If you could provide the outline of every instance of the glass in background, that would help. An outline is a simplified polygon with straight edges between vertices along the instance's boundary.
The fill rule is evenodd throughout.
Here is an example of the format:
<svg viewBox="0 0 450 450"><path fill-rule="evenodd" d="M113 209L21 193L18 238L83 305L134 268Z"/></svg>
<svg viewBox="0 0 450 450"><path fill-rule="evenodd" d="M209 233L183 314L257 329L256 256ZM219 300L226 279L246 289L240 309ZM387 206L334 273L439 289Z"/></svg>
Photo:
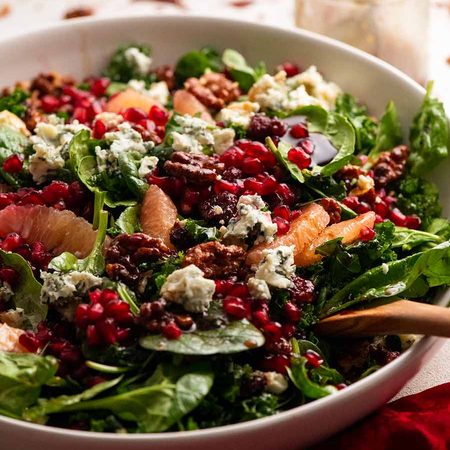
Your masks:
<svg viewBox="0 0 450 450"><path fill-rule="evenodd" d="M296 26L329 36L359 48L380 58L399 68L420 83L424 84L427 78L428 53L429 0L296 0Z"/></svg>

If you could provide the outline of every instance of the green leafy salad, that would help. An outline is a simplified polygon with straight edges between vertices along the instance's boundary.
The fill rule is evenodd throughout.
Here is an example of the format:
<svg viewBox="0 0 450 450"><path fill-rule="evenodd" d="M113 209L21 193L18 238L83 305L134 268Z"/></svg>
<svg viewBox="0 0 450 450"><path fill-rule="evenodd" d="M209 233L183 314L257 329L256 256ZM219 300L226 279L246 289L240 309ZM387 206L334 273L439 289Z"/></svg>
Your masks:
<svg viewBox="0 0 450 450"><path fill-rule="evenodd" d="M143 433L205 429L269 416L336 393L394 360L417 339L413 336L378 336L374 338L327 338L316 333L317 322L338 312L407 299L428 303L450 283L450 224L442 214L438 191L430 173L448 157L449 128L443 105L433 97L431 83L409 129L402 129L395 104L390 101L381 117L374 117L360 101L323 77L316 67L302 68L289 61L272 70L262 62L249 62L233 48L220 53L209 47L188 51L173 65L155 65L149 46L133 43L117 48L104 72L79 80L56 73L43 73L4 91L0 99L0 414L16 419L72 429L119 433Z"/></svg>

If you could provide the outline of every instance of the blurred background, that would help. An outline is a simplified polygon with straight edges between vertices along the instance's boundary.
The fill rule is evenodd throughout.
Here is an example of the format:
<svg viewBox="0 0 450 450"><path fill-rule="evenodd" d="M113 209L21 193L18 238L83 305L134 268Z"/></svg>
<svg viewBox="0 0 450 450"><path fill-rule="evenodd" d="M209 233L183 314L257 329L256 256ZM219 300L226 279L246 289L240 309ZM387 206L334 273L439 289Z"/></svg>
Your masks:
<svg viewBox="0 0 450 450"><path fill-rule="evenodd" d="M435 80L434 93L446 103L447 111L450 112L450 0L0 0L0 39L65 20L71 20L84 16L104 17L109 16L157 14L208 15L269 24L285 28L299 27L327 35L359 47L395 65L422 84L429 80ZM420 391L432 386L450 381L450 340L439 353L401 392L400 396Z"/></svg>

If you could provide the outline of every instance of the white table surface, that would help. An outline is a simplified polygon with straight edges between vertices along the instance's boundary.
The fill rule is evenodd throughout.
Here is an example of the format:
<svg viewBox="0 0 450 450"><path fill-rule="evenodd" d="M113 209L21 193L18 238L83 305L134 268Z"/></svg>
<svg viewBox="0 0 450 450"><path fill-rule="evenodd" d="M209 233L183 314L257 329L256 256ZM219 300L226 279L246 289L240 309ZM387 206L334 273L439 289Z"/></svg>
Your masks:
<svg viewBox="0 0 450 450"><path fill-rule="evenodd" d="M87 5L93 8L96 16L115 16L123 14L147 14L151 13L196 14L229 17L241 20L250 20L286 27L293 27L294 7L294 0L255 0L246 2L231 0L179 0L183 7L170 4L170 0L32 0L0 0L0 12L6 4L11 11L0 19L0 39L60 20L69 9ZM435 92L445 103L450 113L450 61L446 61L450 56L450 0L434 0L431 15L431 24L429 48L430 59L429 70L429 79L435 80ZM421 371L416 377L407 384L397 397L412 394L442 383L450 382L450 341L448 341L437 354ZM234 3L249 3L249 6L239 7L233 6Z"/></svg>

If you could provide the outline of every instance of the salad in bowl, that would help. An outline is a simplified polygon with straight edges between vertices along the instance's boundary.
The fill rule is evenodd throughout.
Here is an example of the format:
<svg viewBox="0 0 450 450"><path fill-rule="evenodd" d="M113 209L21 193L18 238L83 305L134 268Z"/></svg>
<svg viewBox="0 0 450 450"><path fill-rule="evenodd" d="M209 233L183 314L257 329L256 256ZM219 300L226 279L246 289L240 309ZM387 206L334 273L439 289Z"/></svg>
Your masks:
<svg viewBox="0 0 450 450"><path fill-rule="evenodd" d="M301 61L286 62L270 72L263 62L252 68L240 53L228 48L221 54L209 46L186 53L172 66L153 66L150 47L134 43L119 47L102 73L79 81L58 73L43 73L4 89L0 101L0 281L0 413L8 417L65 428L103 432L138 433L190 430L220 426L269 416L333 394L388 364L414 343L416 336L382 336L360 339L332 339L317 335L315 326L321 319L341 311L405 298L430 302L439 288L450 284L450 227L440 208L437 186L423 177L448 156L448 124L442 104L431 96L431 85L409 131L409 145L405 143L394 103L389 103L382 117L372 117L365 106L330 80L325 80L316 67L300 68Z"/></svg>

